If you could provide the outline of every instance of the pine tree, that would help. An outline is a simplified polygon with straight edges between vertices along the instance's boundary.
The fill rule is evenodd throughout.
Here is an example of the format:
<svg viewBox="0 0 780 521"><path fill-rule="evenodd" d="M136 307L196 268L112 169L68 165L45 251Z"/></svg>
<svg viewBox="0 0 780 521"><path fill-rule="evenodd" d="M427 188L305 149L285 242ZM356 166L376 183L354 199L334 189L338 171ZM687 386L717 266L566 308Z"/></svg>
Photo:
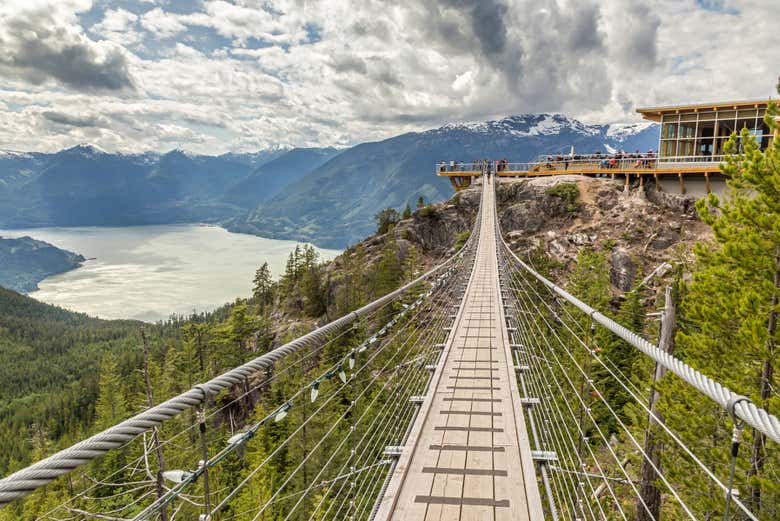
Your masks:
<svg viewBox="0 0 780 521"><path fill-rule="evenodd" d="M108 351L103 357L100 364L99 389L95 407L96 418L95 423L96 430L102 431L129 417L129 408L124 385L120 376L116 359L112 353ZM115 449L92 463L93 474L99 476L108 476L120 469L124 468L126 461L126 449ZM111 495L117 493L113 487L100 485L95 490L95 497ZM114 476L117 482L122 482L122 477L126 474L122 472Z"/></svg>
<svg viewBox="0 0 780 521"><path fill-rule="evenodd" d="M699 370L735 391L748 397L758 406L777 411L780 398L770 390L778 385L775 369L778 335L776 327L780 278L780 141L776 139L766 151L761 151L746 128L739 136L733 135L726 145L728 156L722 170L728 177L728 189L722 199L713 194L697 202L697 209L702 220L713 228L714 241L699 243L695 248L697 265L681 307L687 327L676 336L678 353ZM683 432L685 442L708 454L711 460L706 462L714 468L724 469L730 460L729 443L731 426L719 407L676 379L667 379L662 402L667 423ZM763 435L746 428L739 457L736 484L742 483L743 498L760 519L777 519L780 497L780 485L765 468L777 467L780 457L776 444L767 444ZM708 498L703 484L692 482L692 494L702 494L703 512L720 515L723 508L722 498ZM775 103L771 103L764 122L776 133L780 125L773 119L780 114ZM689 420L692 416L698 419L692 430ZM664 467L674 469L674 462Z"/></svg>
<svg viewBox="0 0 780 521"><path fill-rule="evenodd" d="M640 354L638 350L615 335L608 335L597 348L600 357L607 361L607 365L620 377L625 376L628 380L632 379L636 363ZM633 402L630 395L601 364L594 363L592 367L593 378L596 386L610 406L624 423L629 423L629 411L625 409ZM643 332L645 312L642 302L642 291L640 287L626 293L617 314L616 321L634 332ZM604 431L611 433L620 432L620 427L618 422L606 408L601 401L595 401L593 406L595 418Z"/></svg>
<svg viewBox="0 0 780 521"><path fill-rule="evenodd" d="M318 261L318 255L312 246L307 252L308 260L301 283L301 291L304 301L304 312L311 317L318 317L325 313L325 289L322 281L321 270Z"/></svg>
<svg viewBox="0 0 780 521"><path fill-rule="evenodd" d="M197 360L198 368L198 372L193 378L200 380L210 374L209 367L209 355L207 346L210 340L211 334L210 324L193 321L184 325L182 329L185 344L188 344Z"/></svg>
<svg viewBox="0 0 780 521"><path fill-rule="evenodd" d="M392 208L385 208L376 214L375 218L377 225L376 234L381 235L386 233L401 219L398 211Z"/></svg>
<svg viewBox="0 0 780 521"><path fill-rule="evenodd" d="M268 264L267 262L264 262L256 272L254 277L253 298L260 308L262 310L264 310L273 303L273 282Z"/></svg>
<svg viewBox="0 0 780 521"><path fill-rule="evenodd" d="M98 395L95 407L96 417L95 425L97 429L103 430L129 417L129 409L123 385L120 378L116 358L112 353L108 352L102 358L100 367L99 388Z"/></svg>
<svg viewBox="0 0 780 521"><path fill-rule="evenodd" d="M336 312L337 316L342 316L359 307L364 301L365 293L364 289L365 269L365 252L362 245L358 245L350 252L346 252L342 257L344 263L343 268L343 278L338 286L338 291L336 295Z"/></svg>
<svg viewBox="0 0 780 521"><path fill-rule="evenodd" d="M386 294L397 288L403 276L403 271L399 258L397 242L391 228L388 234L382 254L375 273L376 289L375 294L378 296Z"/></svg>
<svg viewBox="0 0 780 521"><path fill-rule="evenodd" d="M410 218L412 213L410 205L407 203L402 214L402 219L408 219Z"/></svg>
<svg viewBox="0 0 780 521"><path fill-rule="evenodd" d="M423 208L425 205L424 200L422 195L421 194L418 198L416 205L416 208L419 209Z"/></svg>

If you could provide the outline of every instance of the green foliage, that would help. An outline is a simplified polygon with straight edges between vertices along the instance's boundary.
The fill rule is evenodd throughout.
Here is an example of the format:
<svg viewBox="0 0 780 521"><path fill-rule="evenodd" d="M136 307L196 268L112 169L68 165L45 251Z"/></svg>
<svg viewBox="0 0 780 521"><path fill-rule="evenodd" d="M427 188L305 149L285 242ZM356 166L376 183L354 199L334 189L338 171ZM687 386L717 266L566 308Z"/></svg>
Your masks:
<svg viewBox="0 0 780 521"><path fill-rule="evenodd" d="M85 260L83 256L61 249L44 242L25 237L10 239L0 237L0 286L22 292L29 292L37 289L37 284L46 277L76 268Z"/></svg>
<svg viewBox="0 0 780 521"><path fill-rule="evenodd" d="M427 205L422 207L417 211L417 215L422 218L432 218L437 216L436 208L432 205Z"/></svg>
<svg viewBox="0 0 780 521"><path fill-rule="evenodd" d="M579 189L576 183L564 182L566 183L559 183L545 190L545 194L560 198L565 204L567 211L572 212L576 212L578 208L578 201L580 194Z"/></svg>
<svg viewBox="0 0 780 521"><path fill-rule="evenodd" d="M605 309L609 306L611 286L607 266L606 253L588 248L584 248L579 254L574 268L571 274L567 288L573 295L588 303L596 309Z"/></svg>
<svg viewBox="0 0 780 521"><path fill-rule="evenodd" d="M390 228L400 220L400 216L396 209L390 208L386 208L375 214L375 220L377 224L376 234L381 235L387 233Z"/></svg>
<svg viewBox="0 0 780 521"><path fill-rule="evenodd" d="M95 408L96 416L95 425L97 429L103 430L115 424L129 416L129 409L123 385L121 381L115 356L111 352L104 354L100 367L98 390L98 395Z"/></svg>
<svg viewBox="0 0 780 521"><path fill-rule="evenodd" d="M425 205L424 199L422 195L421 194L418 198L416 205L416 209L418 209L418 210L424 207Z"/></svg>
<svg viewBox="0 0 780 521"><path fill-rule="evenodd" d="M460 250L466 243L470 237L471 233L469 230L459 233L456 237L454 248L456 251Z"/></svg>
<svg viewBox="0 0 780 521"><path fill-rule="evenodd" d="M640 362L641 353L635 348L615 335L604 332L597 334L596 350L612 371L629 381L633 380L636 365ZM629 424L631 407L634 403L629 393L619 384L605 367L599 364L593 364L593 377L596 386L623 423ZM617 322L633 331L642 333L645 323L645 311L642 301L643 293L640 287L626 293L615 317ZM617 421L601 401L594 400L593 413L597 423L608 433L619 433L621 429Z"/></svg>
<svg viewBox="0 0 780 521"><path fill-rule="evenodd" d="M725 147L729 155L721 169L727 176L729 189L722 199L713 194L697 202L697 209L702 220L712 228L715 241L696 244L695 251L697 264L681 306L685 327L676 337L678 354L694 367L757 404L776 413L780 408L780 397L771 391L778 386L776 373L778 332L774 325L777 321L780 268L780 144L777 139L768 150L762 152L747 131L733 135ZM684 442L708 455L708 465L719 470L722 477L729 460L730 425L719 406L673 377L664 382L663 403L668 422L675 431L684 433ZM780 463L777 444L768 443L751 429L746 429L742 444L747 448L740 453L736 479L742 492L741 496L760 519L777 519L780 499L780 485L771 473ZM702 495L702 511L715 518L722 515L723 502L709 499L703 483L688 482L688 493ZM779 127L773 118L780 114L775 104L771 104L765 121L774 132ZM688 420L692 417L701 418L694 425ZM667 464L674 469L676 460Z"/></svg>
<svg viewBox="0 0 780 521"><path fill-rule="evenodd" d="M273 303L274 293L274 285L267 262L264 262L256 272L253 282L253 298L262 311Z"/></svg>
<svg viewBox="0 0 780 521"><path fill-rule="evenodd" d="M412 213L410 205L407 203L402 214L402 219L408 219L410 218Z"/></svg>
<svg viewBox="0 0 780 521"><path fill-rule="evenodd" d="M86 430L94 420L101 360L106 352L113 353L120 372L124 373L128 367L137 367L139 359L137 348L139 344L138 323L129 321L103 321L44 304L0 287L0 402L0 476L29 463L31 457L28 430L32 424L48 439L57 440Z"/></svg>
<svg viewBox="0 0 780 521"><path fill-rule="evenodd" d="M403 277L403 271L399 255L398 246L393 234L388 234L383 251L374 276L375 284L375 295L383 295L392 291L398 286Z"/></svg>
<svg viewBox="0 0 780 521"><path fill-rule="evenodd" d="M0 289L0 375L9 385L0 386L4 405L0 409L0 473L6 474L115 423L148 406L139 335L141 323L91 319ZM154 404L161 402L246 361L279 344L311 330L315 319L328 314L342 315L420 275L421 253L412 245L404 244L403 254L390 225L379 258L369 259L362 244L354 247L326 270L312 246L299 246L290 254L283 277L273 282L266 264L255 272L252 298L240 299L213 312L144 327L150 351L148 364ZM283 442L297 435L223 512L226 518L250 509L268 497L343 412L345 418L289 487L300 490L306 486L329 458L335 442L350 432L350 393L333 402L331 410L311 422L303 432L293 432L307 414L306 399L297 400L289 421L266 425L242 457L231 455L209 474L212 491L229 489ZM211 446L224 446L225 439L251 421L261 419L332 362L366 338L364 329L375 328L386 318L381 314L375 323L361 323L319 351L304 352L305 364L295 355L278 362L273 369L276 376L251 393L245 392L264 378L262 374L211 398L216 415L209 420L206 434ZM145 465L153 476L159 464L149 435L88 464L85 475L74 473L0 512L0 519L32 520L76 493L128 465L109 480L114 483L146 481ZM165 452L165 468L191 469L200 457L195 415L187 412L164 424L159 433ZM121 516L131 519L141 508L130 501L148 489L97 482L82 505L96 512L117 511L130 504ZM383 393L375 403L380 407L394 396L381 383L387 376L365 371L349 393L360 392L378 377L377 385L369 389L358 407L365 407L371 397ZM194 504L185 504L176 517L196 519L202 510ZM289 503L272 504L266 519L278 519ZM274 339L272 326L279 318L292 324ZM304 499L304 512L317 498L315 491ZM193 498L202 493L202 481L192 487ZM345 450L333 464L337 467L345 463ZM382 312L391 315L394 310L390 305ZM381 354L376 363L388 360Z"/></svg>

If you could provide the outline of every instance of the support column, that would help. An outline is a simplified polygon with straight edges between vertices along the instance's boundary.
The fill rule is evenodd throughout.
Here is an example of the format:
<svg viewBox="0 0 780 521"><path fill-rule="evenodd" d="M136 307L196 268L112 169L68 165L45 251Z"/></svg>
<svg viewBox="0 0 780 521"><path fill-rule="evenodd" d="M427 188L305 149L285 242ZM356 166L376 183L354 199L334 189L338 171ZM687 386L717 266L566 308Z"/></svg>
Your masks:
<svg viewBox="0 0 780 521"><path fill-rule="evenodd" d="M704 177L705 175L706 186L706 190L707 194L710 194L711 192L710 176L709 172L705 172Z"/></svg>
<svg viewBox="0 0 780 521"><path fill-rule="evenodd" d="M681 194L685 194L686 192L686 190L683 176L682 172L678 172L678 176L680 185Z"/></svg>

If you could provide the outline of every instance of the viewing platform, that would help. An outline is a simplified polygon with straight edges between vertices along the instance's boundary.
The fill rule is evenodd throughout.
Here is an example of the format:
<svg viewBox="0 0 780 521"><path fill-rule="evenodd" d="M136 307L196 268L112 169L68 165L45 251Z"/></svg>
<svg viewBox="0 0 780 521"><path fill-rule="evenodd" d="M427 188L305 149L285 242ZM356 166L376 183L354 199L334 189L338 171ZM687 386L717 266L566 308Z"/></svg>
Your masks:
<svg viewBox="0 0 780 521"><path fill-rule="evenodd" d="M764 120L769 100L747 101L694 104L637 109L642 118L661 124L657 149L651 153L629 152L584 154L577 153L544 155L531 162L483 161L468 163L449 162L437 164L437 175L448 178L457 192L467 188L473 178L487 172L503 177L513 178L564 175L578 175L624 179L627 186L634 180L641 186L649 182L658 190L676 185L683 194L687 191L686 180L693 179L700 185L703 179L706 194L713 190L712 183L723 184L725 177L719 169L725 158L725 144L731 135L746 129L762 150L769 147L777 135Z"/></svg>
<svg viewBox="0 0 780 521"><path fill-rule="evenodd" d="M565 175L581 175L595 177L623 178L628 185L632 180L638 180L641 187L646 182L652 182L658 190L664 180L675 179L679 183L680 193L686 193L685 176L694 175L705 179L707 192L711 191L710 182L715 179L722 180L723 176L720 171L719 166L724 157L711 158L685 157L660 159L654 156L628 154L625 158L615 159L608 155L573 156L574 158L563 157L532 162L518 163L510 162L504 163L493 161L489 171L499 177L514 178ZM437 166L437 175L448 178L457 192L470 186L472 179L481 175L487 167L482 161L474 163L461 163L454 165Z"/></svg>

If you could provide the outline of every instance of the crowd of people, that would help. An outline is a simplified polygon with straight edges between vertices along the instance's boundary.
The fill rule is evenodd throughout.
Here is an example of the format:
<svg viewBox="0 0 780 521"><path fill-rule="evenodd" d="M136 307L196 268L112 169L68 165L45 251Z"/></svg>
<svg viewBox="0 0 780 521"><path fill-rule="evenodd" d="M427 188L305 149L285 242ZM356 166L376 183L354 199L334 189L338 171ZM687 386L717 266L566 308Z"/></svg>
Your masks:
<svg viewBox="0 0 780 521"><path fill-rule="evenodd" d="M560 170L563 164L563 170L568 170L570 165L597 164L599 168L607 169L620 167L649 168L653 166L659 155L651 149L646 152L637 151L633 153L629 153L622 151L604 155L600 150L590 154L549 155L531 166L531 170ZM436 168L440 172L455 172L476 171L488 174L509 171L509 161L505 159L481 159L468 163L462 163L458 161L439 161Z"/></svg>
<svg viewBox="0 0 780 521"><path fill-rule="evenodd" d="M507 159L505 158L498 160L490 160L486 159L480 160L476 160L470 163L461 163L457 161L441 161L437 163L437 168L439 172L477 171L483 172L489 174L493 172L497 172L506 171L509 163Z"/></svg>
<svg viewBox="0 0 780 521"><path fill-rule="evenodd" d="M561 164L564 170L568 170L571 164L579 165L596 163L599 168L610 169L621 167L646 168L652 167L657 159L657 153L651 149L644 153L638 150L632 154L621 151L607 154L597 151L592 154L547 155L539 162L531 166L532 170L546 169L551 170L561 169ZM436 164L439 172L479 171L487 174L508 171L510 162L504 158L499 160L477 160L471 163L461 163L457 161L441 161Z"/></svg>
<svg viewBox="0 0 780 521"><path fill-rule="evenodd" d="M636 168L648 168L652 166L657 158L656 152L652 150L643 153L638 150L633 153L627 153L622 150L618 152L609 154L604 154L598 151L592 154L548 155L545 159L544 166L550 169L556 169L558 165L563 164L566 171L569 167L570 163L575 163L579 164L588 163L597 163L600 168L610 169L620 166L624 167L629 166Z"/></svg>

